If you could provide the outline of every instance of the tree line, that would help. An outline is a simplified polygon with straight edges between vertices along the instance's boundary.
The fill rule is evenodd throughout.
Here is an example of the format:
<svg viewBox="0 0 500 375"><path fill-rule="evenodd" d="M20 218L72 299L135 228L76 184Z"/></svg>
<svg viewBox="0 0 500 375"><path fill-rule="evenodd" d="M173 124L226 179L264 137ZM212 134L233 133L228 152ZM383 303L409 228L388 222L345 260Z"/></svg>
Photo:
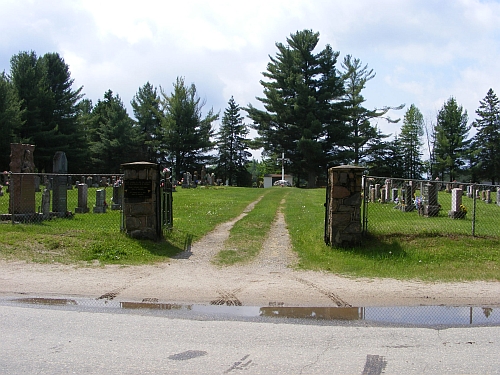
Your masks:
<svg viewBox="0 0 500 375"><path fill-rule="evenodd" d="M491 88L476 112L478 119L469 125L466 111L451 96L438 113L434 124L426 124L418 108L412 104L406 110L399 133L392 135L382 133L375 122L379 119L395 123L401 120L388 117L389 111L403 109L404 105L367 109L362 91L376 74L358 59L348 55L338 64L339 54L328 45L318 52L319 33L307 29L290 34L285 43L276 43L277 53L270 60L260 82L263 88L263 96L257 98L261 108L250 104L243 108L231 97L222 115L211 108L204 112L205 101L201 100L194 84L188 84L179 76L169 92L148 82L138 89L131 102L133 117L129 115L119 95L109 90L95 103L84 97L83 87L74 88L69 67L58 53L48 53L39 57L34 51L18 53L11 58L10 73L0 73L0 169L9 170L10 143L22 142L36 145L35 160L37 172L51 172L53 156L57 150L67 154L69 173L119 173L120 164L133 161L151 161L171 168L175 178L180 179L183 172L199 170L204 166L225 182L248 187L256 176L280 171L275 159L283 153L290 161L286 170L295 176L296 183L314 187L330 165L351 164L364 166L371 175L388 177L417 178L428 177L453 180L458 178L499 180L500 176L500 102ZM251 160L250 149L263 149L262 161ZM250 129L255 129L258 135L255 139L248 139ZM424 144L429 151L430 159L423 161ZM472 126L478 130L473 138L468 137ZM243 111L253 123L244 123ZM214 124L221 119L217 132Z"/></svg>

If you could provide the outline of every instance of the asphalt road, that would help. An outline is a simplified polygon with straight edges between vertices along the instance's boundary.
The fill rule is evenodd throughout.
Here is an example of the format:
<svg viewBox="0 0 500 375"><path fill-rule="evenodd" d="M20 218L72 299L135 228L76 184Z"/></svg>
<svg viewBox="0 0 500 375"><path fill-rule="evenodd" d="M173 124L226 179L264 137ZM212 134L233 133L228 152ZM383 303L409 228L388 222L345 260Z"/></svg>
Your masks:
<svg viewBox="0 0 500 375"><path fill-rule="evenodd" d="M273 374L483 374L500 373L500 327L430 328L371 326L358 322L341 324L281 319L244 320L206 319L199 315L173 315L135 311L124 313L102 310L91 310L8 304L0 304L0 374L7 374Z"/></svg>

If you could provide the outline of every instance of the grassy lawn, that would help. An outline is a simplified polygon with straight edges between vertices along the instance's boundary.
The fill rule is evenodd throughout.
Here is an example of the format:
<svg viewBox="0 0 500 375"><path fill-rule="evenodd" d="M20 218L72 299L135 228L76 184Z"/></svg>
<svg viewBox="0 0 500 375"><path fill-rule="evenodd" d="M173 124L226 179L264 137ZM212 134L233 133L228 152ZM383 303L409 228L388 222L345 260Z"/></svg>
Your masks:
<svg viewBox="0 0 500 375"><path fill-rule="evenodd" d="M264 193L264 189L224 188L215 188L179 189L174 194L174 229L166 234L165 240L160 242L145 241L132 239L120 232L121 212L108 209L105 214L93 214L91 202L96 189L90 187L88 192L90 213L84 214L76 214L70 219L54 219L37 224L13 224L4 221L0 225L0 258L11 260L22 260L45 263L54 262L66 263L89 262L98 260L100 264L146 264L163 261L183 250L188 242L199 240L204 234L214 229L217 224L227 221L239 215L246 206ZM68 190L68 210L73 211L77 204L77 190ZM0 197L0 213L8 213L8 195ZM112 190L107 188L107 199L109 202ZM41 193L37 193L37 208L41 199Z"/></svg>
<svg viewBox="0 0 500 375"><path fill-rule="evenodd" d="M472 202L465 197L463 201L469 212L464 220L452 220L446 216L451 201L450 194L440 193L439 202L443 206L438 218L424 218L413 212L407 213L394 209L392 204L368 203L368 226L370 234L359 247L348 249L330 248L323 243L325 189L306 190L290 188L255 189L230 187L226 188L179 189L174 195L174 228L161 243L131 239L120 232L120 212L109 210L104 214L76 214L72 219L55 219L37 224L0 223L0 258L39 262L84 263L97 261L101 264L146 264L163 261L183 250L188 243L199 239L219 224L238 216L248 204L263 197L253 210L234 226L224 249L215 260L219 264L230 264L249 260L259 252L281 201L285 198L283 209L294 249L299 254L300 262L298 267L304 269L321 270L354 277L387 277L391 278L453 281L462 280L500 280L500 206L478 202L476 218L476 237L471 236ZM68 192L68 209L73 210L76 202L76 189ZM0 213L8 212L8 196L0 197ZM89 188L89 203L96 192Z"/></svg>
<svg viewBox="0 0 500 375"><path fill-rule="evenodd" d="M477 231L483 235L471 237L470 207L468 217L463 220L454 220L447 217L447 212L451 203L450 195L440 196L439 201L443 206L439 217L427 218L419 216L417 212L406 213L394 209L392 204L369 203L368 211L369 229L370 234L359 247L347 249L328 248L323 242L323 228L324 212L324 189L314 190L294 190L287 200L285 213L294 248L299 253L301 260L300 267L305 269L324 270L349 276L383 277L402 279L443 280L500 280L500 237L497 232L500 227L500 206L478 202L478 218ZM464 200L464 204L471 203Z"/></svg>

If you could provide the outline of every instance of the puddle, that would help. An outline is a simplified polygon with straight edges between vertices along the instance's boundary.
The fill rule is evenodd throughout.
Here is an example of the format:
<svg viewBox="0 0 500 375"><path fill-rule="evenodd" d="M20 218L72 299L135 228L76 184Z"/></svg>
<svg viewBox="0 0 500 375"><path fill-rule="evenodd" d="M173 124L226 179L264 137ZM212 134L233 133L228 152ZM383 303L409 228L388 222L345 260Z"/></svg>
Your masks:
<svg viewBox="0 0 500 375"><path fill-rule="evenodd" d="M283 319L301 319L339 321L362 321L378 323L420 325L432 326L437 325L500 325L500 308L458 306L413 306L379 307L299 307L273 306L268 307L248 306L202 305L174 304L154 302L124 302L93 299L34 298L10 299L11 302L36 305L69 306L77 306L91 308L100 308L126 310L156 310L188 312L219 317L261 317Z"/></svg>
<svg viewBox="0 0 500 375"><path fill-rule="evenodd" d="M67 305L77 305L77 301L70 299L45 298L22 298L20 299L16 299L15 301L19 303L31 304L50 305L60 306Z"/></svg>

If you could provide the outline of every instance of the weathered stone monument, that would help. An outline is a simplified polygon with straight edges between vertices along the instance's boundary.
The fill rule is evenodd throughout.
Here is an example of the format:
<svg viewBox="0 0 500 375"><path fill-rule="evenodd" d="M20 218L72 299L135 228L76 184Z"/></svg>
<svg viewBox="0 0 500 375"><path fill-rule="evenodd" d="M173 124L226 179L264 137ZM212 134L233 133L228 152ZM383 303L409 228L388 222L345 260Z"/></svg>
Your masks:
<svg viewBox="0 0 500 375"><path fill-rule="evenodd" d="M87 213L89 212L88 203L88 185L83 183L77 185L78 195L78 207L75 208L75 213Z"/></svg>
<svg viewBox="0 0 500 375"><path fill-rule="evenodd" d="M118 180L113 183L113 193L111 209L114 210L120 210L122 207L123 188L123 184L121 180Z"/></svg>
<svg viewBox="0 0 500 375"><path fill-rule="evenodd" d="M146 239L157 240L162 237L162 225L159 212L160 201L160 174L157 164L145 162L121 164L124 175L123 186L124 191L123 200L124 229L127 234L134 238L142 238Z"/></svg>
<svg viewBox="0 0 500 375"><path fill-rule="evenodd" d="M361 242L362 233L361 210L362 175L364 168L353 166L339 166L328 169L328 185L326 209L325 232L325 243L334 246L346 247L355 245Z"/></svg>
<svg viewBox="0 0 500 375"><path fill-rule="evenodd" d="M424 208L423 215L427 217L434 217L439 215L440 207L438 201L438 187L436 183L429 182L423 185Z"/></svg>
<svg viewBox="0 0 500 375"><path fill-rule="evenodd" d="M10 194L9 203L9 213L13 215L17 215L21 214L26 216L35 215L35 175L33 175L35 168L33 155L35 146L26 144L11 144L11 154L10 171L13 173L10 178L9 187Z"/></svg>
<svg viewBox="0 0 500 375"><path fill-rule="evenodd" d="M405 182L404 187L401 192L402 194L401 193L402 200L399 202L401 203L399 207L401 211L406 212L410 212L414 210L415 206L413 202L413 187L410 180L410 182Z"/></svg>
<svg viewBox="0 0 500 375"><path fill-rule="evenodd" d="M65 216L67 212L67 182L68 178L66 174L68 169L67 162L66 154L61 151L57 151L53 159L53 172L54 174L52 184L53 184L52 201L52 212L57 214L57 216Z"/></svg>
<svg viewBox="0 0 500 375"><path fill-rule="evenodd" d="M93 212L96 213L106 213L106 190L104 189L100 189L96 190L96 203L94 207L93 208Z"/></svg>

